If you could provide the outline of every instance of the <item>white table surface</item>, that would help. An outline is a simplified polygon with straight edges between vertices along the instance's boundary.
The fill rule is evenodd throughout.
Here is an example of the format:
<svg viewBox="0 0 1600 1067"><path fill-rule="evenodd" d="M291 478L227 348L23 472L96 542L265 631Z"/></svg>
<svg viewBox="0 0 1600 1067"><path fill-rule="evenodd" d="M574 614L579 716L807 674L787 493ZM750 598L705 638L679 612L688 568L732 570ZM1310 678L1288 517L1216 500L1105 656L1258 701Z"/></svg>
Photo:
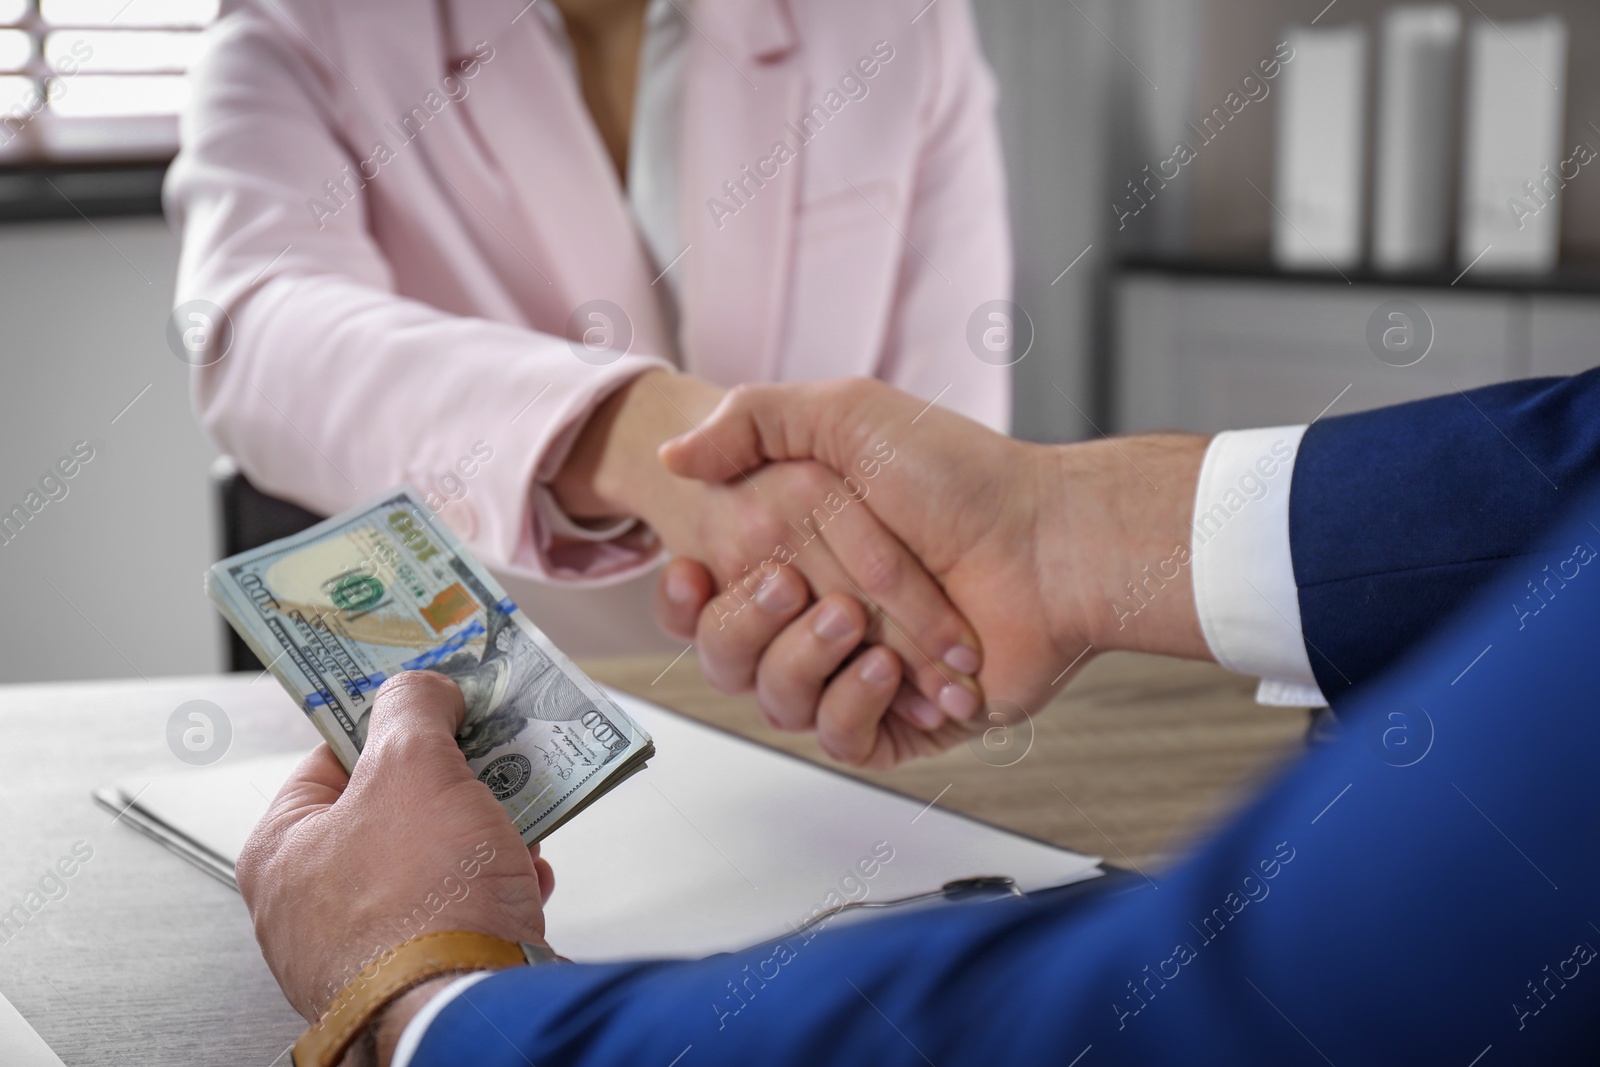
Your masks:
<svg viewBox="0 0 1600 1067"><path fill-rule="evenodd" d="M167 719L180 704L197 698L212 701L227 713L234 733L225 760L309 747L318 740L314 730L270 677L252 684L251 675L0 687L0 912L19 904L80 840L94 855L0 949L0 990L68 1065L281 1065L304 1024L282 997L257 948L240 895L124 825L92 801L90 791L117 779L185 770L167 744Z"/></svg>

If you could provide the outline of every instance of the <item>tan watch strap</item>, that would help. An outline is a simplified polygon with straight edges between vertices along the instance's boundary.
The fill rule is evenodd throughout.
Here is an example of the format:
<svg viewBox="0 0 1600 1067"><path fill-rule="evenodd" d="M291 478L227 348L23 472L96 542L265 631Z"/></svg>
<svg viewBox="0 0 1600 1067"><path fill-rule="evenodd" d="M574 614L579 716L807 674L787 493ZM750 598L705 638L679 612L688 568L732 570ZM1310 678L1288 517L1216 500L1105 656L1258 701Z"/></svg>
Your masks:
<svg viewBox="0 0 1600 1067"><path fill-rule="evenodd" d="M292 1060L295 1067L336 1067L354 1042L385 1006L415 986L441 975L464 972L503 969L531 962L522 944L479 933L444 931L417 936L389 951L351 980L337 995L318 1020L293 1046Z"/></svg>

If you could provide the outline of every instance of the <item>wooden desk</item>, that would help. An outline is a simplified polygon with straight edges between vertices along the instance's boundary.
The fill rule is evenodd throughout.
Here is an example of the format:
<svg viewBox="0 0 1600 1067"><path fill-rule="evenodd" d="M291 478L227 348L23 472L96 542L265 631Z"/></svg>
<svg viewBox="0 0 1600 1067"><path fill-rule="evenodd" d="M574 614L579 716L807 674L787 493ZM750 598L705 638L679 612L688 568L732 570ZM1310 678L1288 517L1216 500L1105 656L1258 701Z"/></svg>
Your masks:
<svg viewBox="0 0 1600 1067"><path fill-rule="evenodd" d="M1082 852L1100 854L1119 866L1156 867L1222 816L1285 759L1301 750L1308 717L1301 711L1257 706L1253 698L1255 683L1209 664L1113 653L1093 661L1046 711L1035 718L1033 747L1013 766L991 766L965 747L885 772L859 772L858 776L957 811ZM687 656L653 684L663 665L656 658L595 662L594 676L627 691L778 748L827 763L811 735L781 734L766 728L748 697L722 697L706 687L693 656Z"/></svg>
<svg viewBox="0 0 1600 1067"><path fill-rule="evenodd" d="M89 790L116 780L183 770L166 745L166 721L181 702L205 698L223 708L233 727L228 760L311 746L317 737L275 683L243 676L0 687L0 811L5 827L0 859L0 915L22 900L79 840L94 854L14 935L0 930L0 990L72 1067L123 1064L281 1064L303 1024L284 1002L258 952L239 896L94 807ZM1038 721L1031 750L1011 767L991 766L966 748L887 773L862 775L903 792L1152 874L1187 839L1215 822L1248 787L1300 746L1304 714L1253 706L1250 683L1207 665L1110 655L1093 664ZM809 736L774 735L760 723L749 700L711 694L690 655L670 666L666 656L585 663L595 678L669 707L795 753L821 759Z"/></svg>

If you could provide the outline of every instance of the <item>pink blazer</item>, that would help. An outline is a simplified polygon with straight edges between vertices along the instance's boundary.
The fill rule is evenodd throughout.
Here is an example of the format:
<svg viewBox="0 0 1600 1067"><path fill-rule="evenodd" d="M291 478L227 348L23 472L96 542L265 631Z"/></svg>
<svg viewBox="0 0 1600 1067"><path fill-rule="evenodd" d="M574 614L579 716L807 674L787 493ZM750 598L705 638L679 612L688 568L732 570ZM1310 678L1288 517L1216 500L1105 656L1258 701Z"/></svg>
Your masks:
<svg viewBox="0 0 1600 1067"><path fill-rule="evenodd" d="M530 488L554 476L586 415L616 386L663 360L718 384L872 375L1003 429L1009 416L1009 370L981 362L968 347L968 318L982 302L1010 296L1010 253L992 77L981 57L966 0L903 0L683 0L694 27L685 76L680 193L682 351L675 353L625 195L568 68L527 0L244 0L226 5L193 78L193 97L164 195L183 242L177 300L208 299L231 316L232 347L194 377L194 402L205 428L262 489L329 514L405 481L458 499L443 512L486 563L517 575L590 584L620 581L649 563L649 547L558 543ZM578 359L571 344L573 311L590 300L610 300L632 320L630 353L600 366ZM799 147L795 129L808 114L812 139Z"/></svg>

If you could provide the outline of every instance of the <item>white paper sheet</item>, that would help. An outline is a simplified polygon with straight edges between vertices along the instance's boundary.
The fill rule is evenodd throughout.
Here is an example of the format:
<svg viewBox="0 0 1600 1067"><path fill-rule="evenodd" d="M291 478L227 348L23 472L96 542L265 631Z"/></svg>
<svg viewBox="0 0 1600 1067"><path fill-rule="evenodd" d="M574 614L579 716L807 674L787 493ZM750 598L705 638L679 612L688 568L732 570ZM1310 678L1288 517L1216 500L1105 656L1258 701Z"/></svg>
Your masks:
<svg viewBox="0 0 1600 1067"><path fill-rule="evenodd" d="M20 1013L4 997L0 995L0 1061L8 1067L64 1067L62 1060L54 1053Z"/></svg>
<svg viewBox="0 0 1600 1067"><path fill-rule="evenodd" d="M1097 876L1099 859L1070 852L880 789L734 736L615 691L609 694L655 738L658 752L649 766L543 842L542 850L557 872L557 890L547 909L548 936L560 952L576 960L597 961L655 956L698 956L737 949L777 936L842 899L888 900L937 889L947 881L983 875L1007 875L1026 893ZM230 863L300 755L295 753L117 785L124 797L138 796L137 809Z"/></svg>

